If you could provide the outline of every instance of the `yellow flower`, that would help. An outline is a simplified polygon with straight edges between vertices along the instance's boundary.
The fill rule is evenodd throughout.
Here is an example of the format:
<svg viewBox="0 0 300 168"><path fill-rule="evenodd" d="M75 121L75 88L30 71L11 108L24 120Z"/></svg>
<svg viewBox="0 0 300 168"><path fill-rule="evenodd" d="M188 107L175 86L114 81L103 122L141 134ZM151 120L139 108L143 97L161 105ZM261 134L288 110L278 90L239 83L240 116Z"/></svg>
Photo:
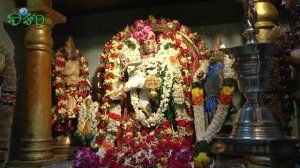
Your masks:
<svg viewBox="0 0 300 168"><path fill-rule="evenodd" d="M232 95L234 90L234 87L224 86L222 90L222 93L226 95Z"/></svg>
<svg viewBox="0 0 300 168"><path fill-rule="evenodd" d="M163 166L159 163L155 166L158 168L163 168Z"/></svg>
<svg viewBox="0 0 300 168"><path fill-rule="evenodd" d="M207 165L211 163L211 158L206 155L208 154L204 152L200 152L197 157L194 158L194 163L196 167L202 167Z"/></svg>
<svg viewBox="0 0 300 168"><path fill-rule="evenodd" d="M192 101L193 105L200 105L204 102L203 93L203 89L201 89L197 87L198 88L193 88L192 91Z"/></svg>
<svg viewBox="0 0 300 168"><path fill-rule="evenodd" d="M163 157L160 159L163 163L167 163L168 161L168 157Z"/></svg>
<svg viewBox="0 0 300 168"><path fill-rule="evenodd" d="M164 133L167 134L171 134L173 132L171 128L168 128L164 130Z"/></svg>
<svg viewBox="0 0 300 168"><path fill-rule="evenodd" d="M109 119L109 116L107 115L103 115L102 114L101 119L105 121Z"/></svg>
<svg viewBox="0 0 300 168"><path fill-rule="evenodd" d="M194 97L203 95L203 89L200 89L198 86L197 88L193 88L192 91L192 96Z"/></svg>

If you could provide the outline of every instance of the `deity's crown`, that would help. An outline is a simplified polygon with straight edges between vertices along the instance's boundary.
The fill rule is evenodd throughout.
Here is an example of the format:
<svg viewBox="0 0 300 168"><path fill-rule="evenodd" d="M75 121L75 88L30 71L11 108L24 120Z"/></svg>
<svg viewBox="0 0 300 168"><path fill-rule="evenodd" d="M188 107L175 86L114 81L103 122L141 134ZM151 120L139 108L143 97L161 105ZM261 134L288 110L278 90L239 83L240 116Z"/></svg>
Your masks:
<svg viewBox="0 0 300 168"><path fill-rule="evenodd" d="M65 47L63 49L64 53L67 58L67 59L72 60L77 60L78 56L76 52L76 49L74 41L71 35L70 34L67 38L67 39L65 43Z"/></svg>

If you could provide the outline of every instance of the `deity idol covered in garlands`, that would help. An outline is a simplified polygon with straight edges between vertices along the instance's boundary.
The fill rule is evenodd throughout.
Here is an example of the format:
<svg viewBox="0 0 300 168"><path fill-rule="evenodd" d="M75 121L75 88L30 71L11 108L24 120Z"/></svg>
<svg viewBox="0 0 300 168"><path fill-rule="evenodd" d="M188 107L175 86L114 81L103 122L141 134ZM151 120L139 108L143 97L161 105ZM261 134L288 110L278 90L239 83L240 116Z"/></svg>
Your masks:
<svg viewBox="0 0 300 168"><path fill-rule="evenodd" d="M205 97L204 84L210 61L207 58L208 51L198 35L185 26L174 20L150 18L146 20L137 20L133 26L127 26L125 30L118 33L112 40L105 44L103 52L100 56L101 62L98 75L99 83L100 113L97 136L93 141L91 147L97 150L97 155L88 148L77 151L74 155L74 166L79 167L89 163L97 167L132 167L136 166L151 167L183 167L201 166L209 164L211 159L203 152L194 159L194 151L199 150L194 147L195 139L209 142L220 129L226 117L219 117L212 120L210 125L205 125L204 103ZM225 110L232 97L231 92L226 94L229 99L224 104L223 97L225 92L221 91L218 105L215 116L219 113L223 116ZM94 159L89 159L85 162L82 156L89 156ZM224 73L226 68L232 68L224 63ZM228 85L223 84L221 89Z"/></svg>
<svg viewBox="0 0 300 168"><path fill-rule="evenodd" d="M53 111L53 122L52 120L53 133L55 137L55 143L70 143L65 141L70 141L70 137L74 134L77 129L77 118L80 116L81 106L83 102L85 104L90 91L91 85L88 79L89 72L88 71L88 65L86 60L76 48L73 40L71 36L66 39L65 47L59 49L55 55L55 58L53 62L53 73L54 81L55 93L57 100L57 104Z"/></svg>

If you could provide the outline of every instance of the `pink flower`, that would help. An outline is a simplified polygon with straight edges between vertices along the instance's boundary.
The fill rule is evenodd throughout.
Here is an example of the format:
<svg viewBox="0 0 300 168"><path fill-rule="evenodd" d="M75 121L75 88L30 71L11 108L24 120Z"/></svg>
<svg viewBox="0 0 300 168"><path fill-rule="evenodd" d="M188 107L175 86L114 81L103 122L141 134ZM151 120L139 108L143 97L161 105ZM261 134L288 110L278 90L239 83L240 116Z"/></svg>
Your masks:
<svg viewBox="0 0 300 168"><path fill-rule="evenodd" d="M142 41L146 40L149 36L149 35L152 31L153 34L151 24L146 24L141 20L136 20L135 23L134 27L132 31L132 34L131 34L133 38L137 39L138 41Z"/></svg>

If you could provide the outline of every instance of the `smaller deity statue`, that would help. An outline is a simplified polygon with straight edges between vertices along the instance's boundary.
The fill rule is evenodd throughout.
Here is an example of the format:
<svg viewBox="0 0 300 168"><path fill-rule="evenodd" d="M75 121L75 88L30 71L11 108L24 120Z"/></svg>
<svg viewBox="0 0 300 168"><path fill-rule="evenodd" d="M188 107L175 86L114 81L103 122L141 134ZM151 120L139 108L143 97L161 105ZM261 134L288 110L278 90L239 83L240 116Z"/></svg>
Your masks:
<svg viewBox="0 0 300 168"><path fill-rule="evenodd" d="M206 97L205 104L204 108L207 113L213 112L216 110L218 103L218 96L219 88L221 87L220 74L224 68L224 58L225 54L221 51L219 50L221 47L224 48L222 43L221 38L216 38L213 45L212 49L209 54L209 63L208 72L205 79L205 83L204 88L206 92Z"/></svg>
<svg viewBox="0 0 300 168"><path fill-rule="evenodd" d="M54 62L54 72L53 72L55 80L54 83L55 87L55 91L57 98L58 102L55 111L53 115L53 132L66 135L72 135L76 130L78 113L80 112L80 106L84 101L90 90L91 85L88 79L88 70L87 63L84 58L76 48L73 40L71 36L69 36L66 41L65 46L57 51Z"/></svg>
<svg viewBox="0 0 300 168"><path fill-rule="evenodd" d="M63 72L65 83L66 91L65 91L67 99L65 100L67 101L66 106L67 113L73 118L75 118L75 114L73 112L74 108L75 108L77 103L76 96L78 90L78 86L80 79L79 74L80 76L80 66L79 62L78 57L73 39L69 36L65 44L65 47L63 48L63 52L66 57L67 61L65 63L65 67Z"/></svg>

